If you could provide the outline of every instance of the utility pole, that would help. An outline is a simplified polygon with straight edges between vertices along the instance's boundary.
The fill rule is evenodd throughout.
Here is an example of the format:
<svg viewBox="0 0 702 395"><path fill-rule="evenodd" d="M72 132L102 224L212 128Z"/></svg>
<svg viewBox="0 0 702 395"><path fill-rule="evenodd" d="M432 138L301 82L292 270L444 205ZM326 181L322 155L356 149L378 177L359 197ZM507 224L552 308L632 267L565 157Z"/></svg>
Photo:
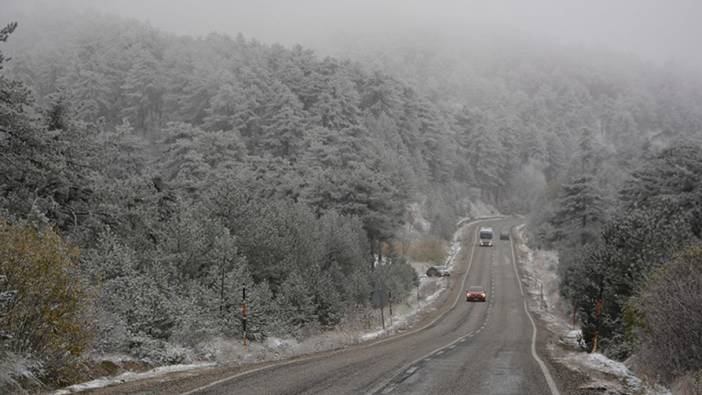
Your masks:
<svg viewBox="0 0 702 395"><path fill-rule="evenodd" d="M384 303L385 299L384 290L384 285L381 285L380 300L380 309L381 317L382 329L385 329L384 308Z"/></svg>
<svg viewBox="0 0 702 395"><path fill-rule="evenodd" d="M219 308L220 312L220 316L223 320L224 318L224 279L225 275L224 262L224 258L223 261L221 265L220 282L220 304Z"/></svg>
<svg viewBox="0 0 702 395"><path fill-rule="evenodd" d="M390 326L394 325L393 324L392 320L393 316L392 309L392 302L391 291L388 291L389 312L390 318Z"/></svg>
<svg viewBox="0 0 702 395"><path fill-rule="evenodd" d="M242 286L242 306L241 304L242 312L242 320L243 340L243 344L246 352L248 352L247 329L247 314L246 291L246 287L245 282Z"/></svg>

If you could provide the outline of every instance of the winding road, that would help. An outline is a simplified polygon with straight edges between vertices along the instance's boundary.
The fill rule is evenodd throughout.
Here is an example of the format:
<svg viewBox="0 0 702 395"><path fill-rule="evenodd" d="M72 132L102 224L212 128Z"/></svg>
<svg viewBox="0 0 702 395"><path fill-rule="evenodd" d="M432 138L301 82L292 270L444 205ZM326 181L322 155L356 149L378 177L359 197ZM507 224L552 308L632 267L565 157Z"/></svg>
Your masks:
<svg viewBox="0 0 702 395"><path fill-rule="evenodd" d="M534 344L536 326L526 310L525 298L520 284L511 241L495 240L495 247L478 247L476 237L479 226L492 226L497 233L510 230L516 223L514 219L491 219L463 225L463 245L452 276L447 300L432 318L424 321L417 328L395 336L334 351L228 372L220 369L215 376L199 375L180 379L178 386L166 383L154 383L131 393L232 394L466 394L547 394L560 395L547 367L537 355ZM488 301L484 303L465 302L464 290L471 285L482 285L488 292Z"/></svg>

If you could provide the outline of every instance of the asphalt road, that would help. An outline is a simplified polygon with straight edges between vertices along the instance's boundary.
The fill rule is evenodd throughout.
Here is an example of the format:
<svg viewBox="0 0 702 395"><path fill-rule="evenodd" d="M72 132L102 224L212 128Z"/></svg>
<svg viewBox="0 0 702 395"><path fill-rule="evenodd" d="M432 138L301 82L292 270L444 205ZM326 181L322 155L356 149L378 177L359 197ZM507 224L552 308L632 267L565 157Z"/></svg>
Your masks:
<svg viewBox="0 0 702 395"><path fill-rule="evenodd" d="M468 226L465 232L463 252L452 276L448 300L438 319L425 328L381 341L336 352L270 365L229 376L223 375L212 383L202 385L186 393L207 394L293 394L304 393L327 394L454 394L545 394L558 393L553 383L549 386L546 367L541 368L532 351L532 323L524 308L524 301L513 260L512 246L509 241L495 240L495 247L477 247L476 232L479 226L491 225L496 231L496 235L514 225L514 220L492 220ZM488 301L484 303L465 302L464 289L472 285L481 285L488 290Z"/></svg>

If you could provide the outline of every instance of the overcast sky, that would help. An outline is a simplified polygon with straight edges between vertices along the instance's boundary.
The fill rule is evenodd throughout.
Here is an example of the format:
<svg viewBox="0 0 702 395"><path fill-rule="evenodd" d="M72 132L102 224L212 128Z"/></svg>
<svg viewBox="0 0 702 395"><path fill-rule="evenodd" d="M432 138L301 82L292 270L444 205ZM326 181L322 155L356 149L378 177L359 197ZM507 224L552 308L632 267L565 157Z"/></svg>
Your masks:
<svg viewBox="0 0 702 395"><path fill-rule="evenodd" d="M288 45L298 43L312 47L327 45L328 37L339 34L386 37L413 30L433 32L443 36L471 35L478 31L533 37L561 45L599 47L637 54L648 60L663 61L702 66L702 0L330 0L32 0L21 0L22 7L74 7L127 16L150 22L153 26L166 31L191 35L202 35L215 31L234 35L240 32L248 37L269 43L277 42ZM20 0L0 0L0 5Z"/></svg>

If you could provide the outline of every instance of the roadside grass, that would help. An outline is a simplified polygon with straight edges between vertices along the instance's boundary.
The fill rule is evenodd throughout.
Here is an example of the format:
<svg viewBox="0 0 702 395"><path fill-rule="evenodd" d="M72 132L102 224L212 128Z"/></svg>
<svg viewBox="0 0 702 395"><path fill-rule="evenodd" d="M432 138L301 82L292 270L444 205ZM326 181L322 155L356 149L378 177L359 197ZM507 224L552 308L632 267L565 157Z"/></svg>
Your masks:
<svg viewBox="0 0 702 395"><path fill-rule="evenodd" d="M445 262L448 252L448 242L440 239L432 238L423 238L418 240L411 242L407 248L406 254L409 260L417 262L427 262L439 265Z"/></svg>

